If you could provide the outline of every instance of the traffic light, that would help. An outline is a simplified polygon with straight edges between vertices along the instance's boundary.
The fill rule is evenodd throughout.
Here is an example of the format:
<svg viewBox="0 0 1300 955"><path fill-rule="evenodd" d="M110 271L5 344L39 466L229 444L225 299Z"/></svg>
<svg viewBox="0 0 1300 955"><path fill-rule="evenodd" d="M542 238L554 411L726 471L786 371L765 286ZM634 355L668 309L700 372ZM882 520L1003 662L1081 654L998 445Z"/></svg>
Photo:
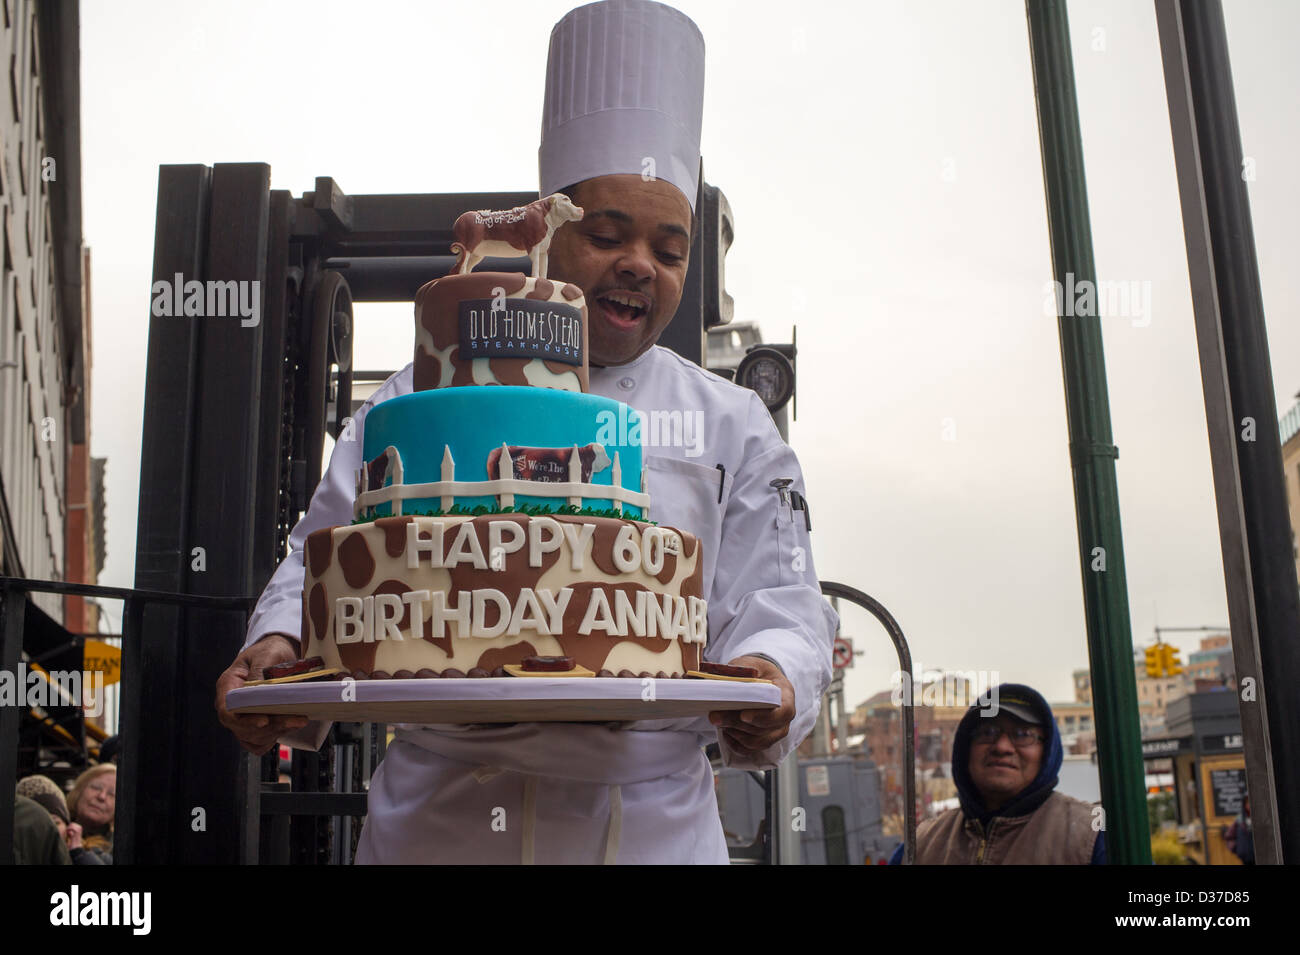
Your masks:
<svg viewBox="0 0 1300 955"><path fill-rule="evenodd" d="M1173 646L1165 644L1161 648L1161 667L1165 676L1174 676L1184 673L1181 662L1178 658L1179 650Z"/></svg>
<svg viewBox="0 0 1300 955"><path fill-rule="evenodd" d="M1157 678L1161 676L1164 658L1162 652L1164 645L1158 644L1154 646L1148 647L1144 650L1145 658L1145 671L1148 678Z"/></svg>

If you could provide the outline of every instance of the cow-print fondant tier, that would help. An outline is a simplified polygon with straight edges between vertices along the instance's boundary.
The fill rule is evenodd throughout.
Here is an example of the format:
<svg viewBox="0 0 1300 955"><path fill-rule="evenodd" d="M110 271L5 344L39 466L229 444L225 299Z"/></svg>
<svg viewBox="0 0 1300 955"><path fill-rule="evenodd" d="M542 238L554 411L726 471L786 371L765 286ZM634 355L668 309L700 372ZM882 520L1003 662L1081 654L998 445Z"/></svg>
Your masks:
<svg viewBox="0 0 1300 955"><path fill-rule="evenodd" d="M571 515L537 516L506 514L476 516L398 516L352 526L321 529L307 538L302 651L357 678L489 677L532 656L565 656L592 672L608 676L680 677L699 666L707 634L707 607L701 596L703 565L698 538L678 530L634 521Z"/></svg>
<svg viewBox="0 0 1300 955"><path fill-rule="evenodd" d="M587 343L587 313L582 290L576 285L510 273L483 272L449 276L427 283L418 291L415 302L416 337L413 376L413 390L480 385L534 386L586 393L588 386Z"/></svg>

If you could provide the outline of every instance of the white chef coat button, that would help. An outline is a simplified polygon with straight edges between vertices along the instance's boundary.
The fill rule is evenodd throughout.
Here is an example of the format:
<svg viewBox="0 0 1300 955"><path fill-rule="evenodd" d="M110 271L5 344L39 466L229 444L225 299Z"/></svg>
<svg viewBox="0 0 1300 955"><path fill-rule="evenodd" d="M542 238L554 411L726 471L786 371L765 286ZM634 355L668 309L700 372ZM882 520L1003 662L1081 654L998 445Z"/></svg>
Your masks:
<svg viewBox="0 0 1300 955"><path fill-rule="evenodd" d="M635 380L630 377L625 377L619 380L618 384L620 388L626 391L632 390L635 386Z"/></svg>

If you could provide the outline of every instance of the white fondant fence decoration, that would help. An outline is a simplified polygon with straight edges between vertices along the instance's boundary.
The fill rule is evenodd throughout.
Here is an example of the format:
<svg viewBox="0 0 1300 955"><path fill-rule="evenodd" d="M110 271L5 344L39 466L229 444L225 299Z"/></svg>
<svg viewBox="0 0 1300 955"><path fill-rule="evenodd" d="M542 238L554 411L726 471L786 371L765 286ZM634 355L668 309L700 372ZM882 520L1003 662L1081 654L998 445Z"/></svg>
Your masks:
<svg viewBox="0 0 1300 955"><path fill-rule="evenodd" d="M441 465L440 478L442 483L447 484L454 483L454 462L451 455L449 446L445 446ZM450 511L454 504L454 496L444 493L439 502L444 513Z"/></svg>
<svg viewBox="0 0 1300 955"><path fill-rule="evenodd" d="M403 480L403 470L400 455L396 448L390 445L382 453L388 458L384 477L392 476L393 485L401 485ZM363 494L370 490L368 486L369 480L369 462L363 462L362 467L355 473L356 495L356 501L360 500ZM401 516L400 500L393 500L392 516ZM354 503L354 518L360 516L360 508L359 504Z"/></svg>
<svg viewBox="0 0 1300 955"><path fill-rule="evenodd" d="M503 481L510 479L513 475L513 462L509 453L507 444L503 441L497 477ZM513 495L504 490L499 494L499 505L504 508L513 507L514 503Z"/></svg>
<svg viewBox="0 0 1300 955"><path fill-rule="evenodd" d="M570 483L581 483L581 463L578 446L575 444L569 459L568 476ZM571 497L567 500L569 504L581 508L581 497ZM614 470L612 477L612 484L619 484L618 470Z"/></svg>
<svg viewBox="0 0 1300 955"><path fill-rule="evenodd" d="M569 480L565 482L528 481L513 478L513 464L507 445L503 443L497 479L484 481L455 481L455 464L448 446L444 447L439 481L417 484L403 484L400 456L394 447L386 448L393 484L373 489L367 487L368 468L364 465L357 475L357 492L354 504L354 518L384 503L391 503L393 516L401 515L401 500L439 497L443 513L450 511L457 496L496 496L502 508L513 507L515 495L549 498L567 498L569 504L580 508L585 498L610 499L616 511L621 512L624 504L640 507L642 520L649 520L649 494L629 490L621 486L621 463L617 450L612 458L611 486L582 481L578 448L575 444L569 464ZM641 474L644 489L647 471L643 466Z"/></svg>

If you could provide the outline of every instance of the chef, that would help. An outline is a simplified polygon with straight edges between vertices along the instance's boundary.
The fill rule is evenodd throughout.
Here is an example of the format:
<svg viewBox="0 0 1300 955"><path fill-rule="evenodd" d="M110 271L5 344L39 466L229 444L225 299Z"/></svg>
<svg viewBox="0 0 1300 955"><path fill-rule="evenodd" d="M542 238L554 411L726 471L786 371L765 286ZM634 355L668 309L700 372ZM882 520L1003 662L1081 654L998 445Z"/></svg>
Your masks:
<svg viewBox="0 0 1300 955"><path fill-rule="evenodd" d="M830 676L830 650L838 619L821 595L812 561L805 511L790 506L805 489L799 464L757 396L654 344L678 309L694 234L703 98L704 39L693 21L671 7L646 0L608 0L571 10L552 30L539 155L541 196L563 190L587 213L556 231L550 250L549 275L581 286L589 313L590 392L623 401L643 413L674 412L703 429L677 446L647 445L648 490L657 521L695 533L702 545L709 628L706 660L752 666L782 690L777 709L714 713L700 718L610 724L540 723L487 726L400 726L370 785L368 815L356 855L359 863L727 863L728 857L705 746L716 740L729 766L762 770L776 765L811 731ZM412 391L411 364L390 378L354 416L357 440L339 442L307 512L290 536L291 552L277 570L250 619L246 646L218 684L217 710L247 750L263 754L283 735L310 732L318 746L325 728L296 717L234 716L224 709L224 695L268 666L298 657L304 541L313 530L352 521L353 474L360 466L366 413L375 403Z"/></svg>

